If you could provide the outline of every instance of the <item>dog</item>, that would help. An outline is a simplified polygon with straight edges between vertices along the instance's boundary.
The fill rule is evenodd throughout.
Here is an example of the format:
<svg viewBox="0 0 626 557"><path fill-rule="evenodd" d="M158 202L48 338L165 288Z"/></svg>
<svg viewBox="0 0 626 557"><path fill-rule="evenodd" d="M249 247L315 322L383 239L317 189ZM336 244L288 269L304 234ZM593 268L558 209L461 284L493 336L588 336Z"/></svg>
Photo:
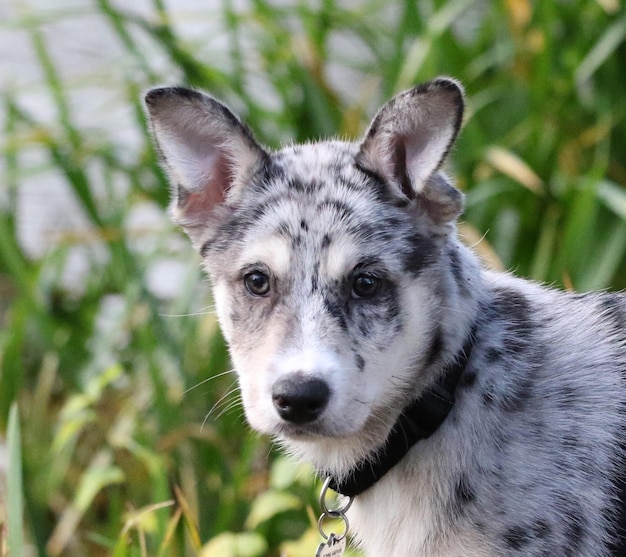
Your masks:
<svg viewBox="0 0 626 557"><path fill-rule="evenodd" d="M354 542L370 557L602 557L626 555L623 536L626 379L626 298L618 294L563 292L506 274L485 270L475 254L457 239L456 224L465 199L441 168L462 124L465 91L455 79L441 77L396 95L379 110L359 142L331 140L288 146L274 152L259 144L248 127L221 102L202 92L178 87L151 89L145 99L151 130L172 184L172 218L188 234L210 278L218 316L239 381L246 418L254 430L275 437L294 457L311 462L320 476L331 478L331 487L354 501L347 514Z"/></svg>

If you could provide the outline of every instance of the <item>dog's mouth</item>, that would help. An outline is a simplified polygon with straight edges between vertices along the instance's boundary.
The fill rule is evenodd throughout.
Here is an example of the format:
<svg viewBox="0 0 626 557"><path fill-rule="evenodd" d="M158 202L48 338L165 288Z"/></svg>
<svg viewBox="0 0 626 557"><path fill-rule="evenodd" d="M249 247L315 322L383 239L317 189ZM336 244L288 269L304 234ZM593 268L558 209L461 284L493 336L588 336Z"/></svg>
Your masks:
<svg viewBox="0 0 626 557"><path fill-rule="evenodd" d="M283 421L279 425L276 431L276 436L288 439L306 440L308 439L313 440L323 438L336 438L345 437L335 428L329 428L324 424L318 421L304 424L296 424Z"/></svg>

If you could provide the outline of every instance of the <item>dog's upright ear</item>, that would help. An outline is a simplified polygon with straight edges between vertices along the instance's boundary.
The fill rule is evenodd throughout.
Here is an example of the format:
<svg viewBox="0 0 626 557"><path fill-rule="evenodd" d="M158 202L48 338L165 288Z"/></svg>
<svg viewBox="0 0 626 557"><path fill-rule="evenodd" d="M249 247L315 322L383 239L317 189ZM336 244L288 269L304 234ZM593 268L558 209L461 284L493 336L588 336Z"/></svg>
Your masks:
<svg viewBox="0 0 626 557"><path fill-rule="evenodd" d="M442 224L451 221L459 215L463 207L463 196L439 170L459 131L464 109L464 94L462 86L455 80L442 77L399 94L382 107L372 121L361 144L357 161L364 167L379 174L400 194L411 200L416 199L435 223Z"/></svg>
<svg viewBox="0 0 626 557"><path fill-rule="evenodd" d="M170 179L172 194L171 214L174 221L185 230L196 247L200 247L207 230L226 209L228 205L235 202L247 175L260 165L268 156L265 150L257 143L249 129L224 105L208 95L192 90L179 87L151 89L144 97L153 135Z"/></svg>

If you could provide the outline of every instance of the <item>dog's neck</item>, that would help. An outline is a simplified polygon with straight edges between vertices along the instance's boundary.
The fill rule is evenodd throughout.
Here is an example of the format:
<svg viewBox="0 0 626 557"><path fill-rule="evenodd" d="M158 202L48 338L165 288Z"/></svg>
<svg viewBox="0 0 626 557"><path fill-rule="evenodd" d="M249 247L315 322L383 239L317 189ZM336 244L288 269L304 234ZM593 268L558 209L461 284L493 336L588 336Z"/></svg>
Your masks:
<svg viewBox="0 0 626 557"><path fill-rule="evenodd" d="M454 405L456 389L469 360L474 340L474 331L472 330L462 348L457 354L453 362L447 366L440 380L416 400L406 406L394 425L382 448L374 454L362 460L341 480L331 477L330 488L344 496L355 497L370 488L397 464L418 441L428 438L441 426Z"/></svg>

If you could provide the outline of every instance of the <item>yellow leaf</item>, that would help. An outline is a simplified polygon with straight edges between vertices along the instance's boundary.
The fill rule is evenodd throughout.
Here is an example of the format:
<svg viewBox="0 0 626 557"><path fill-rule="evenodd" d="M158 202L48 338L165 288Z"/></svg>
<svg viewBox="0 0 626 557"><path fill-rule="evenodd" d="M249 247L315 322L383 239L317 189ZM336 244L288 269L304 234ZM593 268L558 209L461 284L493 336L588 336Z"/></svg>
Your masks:
<svg viewBox="0 0 626 557"><path fill-rule="evenodd" d="M527 163L516 154L500 146L490 146L485 153L485 160L501 173L508 176L533 192L539 194L543 194L543 183L541 179Z"/></svg>

